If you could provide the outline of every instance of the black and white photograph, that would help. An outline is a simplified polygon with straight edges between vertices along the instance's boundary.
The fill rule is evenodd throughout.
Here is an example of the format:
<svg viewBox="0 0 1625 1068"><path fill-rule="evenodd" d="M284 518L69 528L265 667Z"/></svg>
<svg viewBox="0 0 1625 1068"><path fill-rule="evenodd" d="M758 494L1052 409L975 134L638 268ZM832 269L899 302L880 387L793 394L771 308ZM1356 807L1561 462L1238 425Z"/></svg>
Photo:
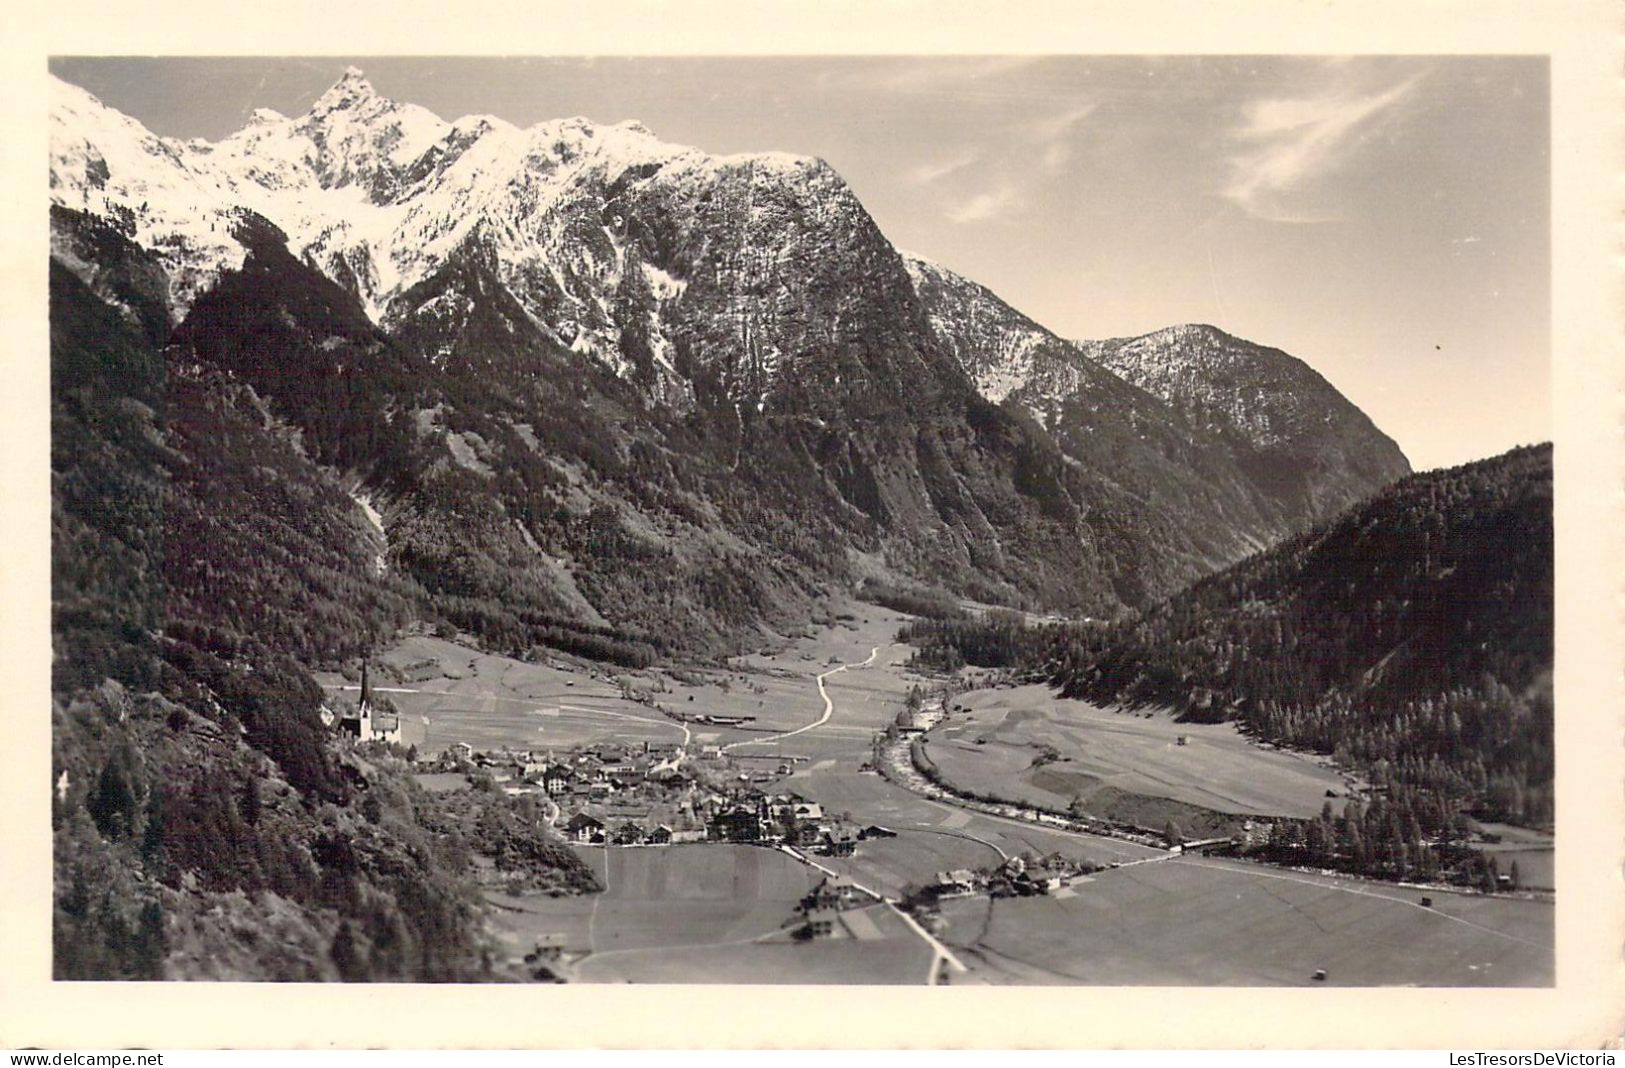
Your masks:
<svg viewBox="0 0 1625 1068"><path fill-rule="evenodd" d="M1361 40L1134 50L1069 34L1037 51L1009 33L957 52L883 33L865 47L708 48L709 37L618 51L530 32L469 53L427 31L387 49L310 26L308 47L48 47L13 211L34 221L39 352L28 351L39 464L37 540L40 611L5 662L41 741L15 762L40 827L5 865L36 883L33 966L51 999L132 995L153 1006L313 991L374 1008L459 991L529 1027L590 995L679 1019L684 1001L619 1001L650 985L676 998L719 996L758 1025L824 1012L831 1046L848 996L909 999L910 1045L979 1044L964 1028L1067 1015L1142 991L1177 1028L1245 993L1263 1016L1355 996L1395 1012L1484 1012L1486 1035L1557 1008L1620 939L1618 730L1619 622L1576 615L1617 601L1619 574L1594 568L1619 496L1618 457L1594 451L1618 376L1619 337L1577 319L1575 67L1557 47L1359 48ZM698 1029L687 1045L745 1041Z"/></svg>
<svg viewBox="0 0 1625 1068"><path fill-rule="evenodd" d="M64 979L648 983L1539 986L1554 982L1553 555L1549 393L1548 68L1541 57L62 58L51 60L50 152L53 646L53 976Z"/></svg>

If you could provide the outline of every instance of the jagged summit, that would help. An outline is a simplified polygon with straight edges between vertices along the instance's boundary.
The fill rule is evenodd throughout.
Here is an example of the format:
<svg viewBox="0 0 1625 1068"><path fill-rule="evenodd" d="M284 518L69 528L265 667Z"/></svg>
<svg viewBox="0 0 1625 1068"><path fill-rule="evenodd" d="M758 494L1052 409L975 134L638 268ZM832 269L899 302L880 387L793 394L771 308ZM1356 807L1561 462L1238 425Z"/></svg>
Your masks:
<svg viewBox="0 0 1625 1068"><path fill-rule="evenodd" d="M346 68L339 80L317 98L310 111L316 113L350 107L371 99L380 99L376 91L361 69L352 65Z"/></svg>
<svg viewBox="0 0 1625 1068"><path fill-rule="evenodd" d="M580 117L548 120L523 130L495 116L468 116L448 122L424 108L380 96L359 68L350 67L302 116L291 118L261 108L243 129L215 143L161 138L78 89L58 80L53 111L52 202L119 220L123 231L169 264L172 310L178 318L221 272L241 266L244 251L230 236L243 209L264 216L288 235L291 250L355 293L375 321L383 322L396 298L432 274L471 239L489 243L502 282L554 339L625 374L640 357L651 364L662 393L674 384L667 321L682 295L684 269L628 247L626 238L650 239L620 232L608 202L646 193L700 208L708 190L733 189L724 201L803 202L777 221L824 212L837 201L850 216L862 212L837 175L819 160L779 153L720 156L661 141L639 122L601 125ZM654 298L645 354L624 352L623 327L613 311L622 290L641 288ZM772 361L770 339L757 346Z"/></svg>
<svg viewBox="0 0 1625 1068"><path fill-rule="evenodd" d="M286 417L327 440L319 455L397 471L433 529L466 529L440 516L444 501L462 500L497 520L478 553L423 567L507 575L544 550L605 561L599 586L573 591L567 571L543 567L536 580L576 607L584 595L604 617L698 635L737 624L765 601L758 589L816 590L859 550L915 574L1110 612L1143 589L1167 590L1191 572L1185 560L1108 561L1106 546L1123 544L1144 558L1158 539L1124 535L1138 514L1124 492L1067 467L1040 429L989 406L929 330L901 260L842 178L823 160L783 152L719 156L658 140L640 125L562 118L523 128L481 118L451 122L378 96L349 104L358 86L340 84L308 115L253 125L211 145L160 139L98 104L60 113L53 135L53 200L92 219L60 213L64 268L91 283L97 270L83 258L107 220L128 220L129 259L169 283L176 347L246 379ZM650 598L626 589L632 560L649 582L673 584ZM532 598L538 618L559 611L558 597ZM103 176L88 145L113 161Z"/></svg>

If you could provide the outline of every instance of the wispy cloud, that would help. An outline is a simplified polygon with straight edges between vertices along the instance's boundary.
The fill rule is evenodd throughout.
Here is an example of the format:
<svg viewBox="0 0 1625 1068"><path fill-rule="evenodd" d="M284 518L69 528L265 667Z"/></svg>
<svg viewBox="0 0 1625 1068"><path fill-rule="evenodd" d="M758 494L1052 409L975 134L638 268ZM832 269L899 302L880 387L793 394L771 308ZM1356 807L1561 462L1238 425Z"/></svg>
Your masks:
<svg viewBox="0 0 1625 1068"><path fill-rule="evenodd" d="M995 165L979 169L986 171L983 189L950 203L944 212L950 221L963 224L993 220L1020 209L1036 182L1062 174L1072 159L1077 145L1077 129L1096 108L1094 102L1071 102L1064 108L1011 123L998 151L978 152L959 162L922 166L911 173L915 178L935 180L990 160Z"/></svg>
<svg viewBox="0 0 1625 1068"><path fill-rule="evenodd" d="M1340 87L1307 96L1256 100L1245 107L1243 122L1229 133L1234 149L1229 159L1229 176L1221 193L1254 217L1281 222L1315 222L1332 217L1324 212L1305 211L1299 201L1300 195L1328 178L1348 161L1384 119L1410 96L1424 75L1418 74L1378 91Z"/></svg>
<svg viewBox="0 0 1625 1068"><path fill-rule="evenodd" d="M929 185L964 169L981 159L981 152L966 152L947 159L923 163L911 169L904 177L912 185Z"/></svg>
<svg viewBox="0 0 1625 1068"><path fill-rule="evenodd" d="M1037 118L1028 122L1024 128L1026 140L1036 149L1044 173L1051 176L1061 173L1072 158L1075 146L1074 131L1098 106L1090 102L1066 110L1058 114Z"/></svg>
<svg viewBox="0 0 1625 1068"><path fill-rule="evenodd" d="M992 190L975 194L950 206L946 212L947 218L956 223L965 223L985 221L1005 214L1020 203L1020 192L1013 183L1004 183Z"/></svg>

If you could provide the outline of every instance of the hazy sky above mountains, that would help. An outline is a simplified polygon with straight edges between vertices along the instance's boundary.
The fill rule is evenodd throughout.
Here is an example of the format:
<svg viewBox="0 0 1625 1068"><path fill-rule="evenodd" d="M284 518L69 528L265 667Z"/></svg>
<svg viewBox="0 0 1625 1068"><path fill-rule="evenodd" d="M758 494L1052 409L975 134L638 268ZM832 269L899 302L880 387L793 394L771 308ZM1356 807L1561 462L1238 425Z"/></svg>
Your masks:
<svg viewBox="0 0 1625 1068"><path fill-rule="evenodd" d="M240 127L255 106L297 115L354 63L384 96L419 104L447 118L486 112L522 125L579 114L604 123L639 118L660 138L717 152L779 150L821 156L843 174L891 240L985 284L1015 307L1066 337L1138 335L1177 322L1205 322L1303 358L1366 411L1421 469L1474 459L1551 436L1548 76L1541 57L1228 58L1142 57L501 59L340 57L284 59L61 59L51 69L164 135L215 139Z"/></svg>

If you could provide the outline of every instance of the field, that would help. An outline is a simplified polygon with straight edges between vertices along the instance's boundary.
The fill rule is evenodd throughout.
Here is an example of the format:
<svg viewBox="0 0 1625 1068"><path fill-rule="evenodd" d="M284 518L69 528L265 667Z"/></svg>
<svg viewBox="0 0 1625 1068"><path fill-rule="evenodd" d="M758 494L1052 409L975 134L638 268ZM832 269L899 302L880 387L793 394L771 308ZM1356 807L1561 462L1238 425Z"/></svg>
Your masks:
<svg viewBox="0 0 1625 1068"><path fill-rule="evenodd" d="M583 856L600 874L608 888L603 894L577 898L492 896L496 924L511 952L519 956L544 934L563 934L567 953L578 957L570 969L573 979L587 982L924 983L933 956L929 947L885 908L873 907L848 915L835 938L802 944L787 937L798 901L823 875L782 853L764 848L707 844L654 849L579 847Z"/></svg>
<svg viewBox="0 0 1625 1068"><path fill-rule="evenodd" d="M1529 900L1435 893L1433 909L1420 907L1417 892L1228 862L1183 858L1105 870L1068 889L1068 897L949 901L943 912L949 923L944 939L981 980L995 982L1175 985L1311 985L1314 971L1325 969L1327 985L1544 986L1554 982L1553 906Z"/></svg>
<svg viewBox="0 0 1625 1068"><path fill-rule="evenodd" d="M374 675L375 690L390 699L402 713L403 743L416 745L426 754L436 753L457 742L466 742L478 749L568 747L612 739L628 741L679 741L685 736L681 726L643 704L623 698L620 683L607 672L589 672L567 664L529 663L478 651L438 638L415 635L398 644L380 659L386 670ZM354 697L354 684L331 673L317 678L331 688L348 687L348 696ZM390 668L406 677L401 681L388 681L383 677Z"/></svg>
<svg viewBox="0 0 1625 1068"><path fill-rule="evenodd" d="M525 664L428 637L413 637L390 652L387 689L430 752L459 740L481 747L563 747L603 739L682 739L685 729L646 701L681 713L757 717L747 730L690 724L691 742L725 745L741 764L861 825L879 824L896 835L862 841L853 857L819 861L893 897L949 868L989 868L1011 855L1057 853L1097 865L1117 864L1051 898L955 900L944 908L947 940L973 970L953 981L1137 984L1302 984L1323 967L1329 984L1508 985L1549 983L1553 977L1552 905L1532 900L1434 893L1435 908L1422 909L1418 892L1373 882L1339 880L1214 858L1182 857L1121 840L1074 834L935 801L859 768L870 756L872 736L894 718L910 685L930 683L904 669L908 648L891 643L902 616L859 604L852 616L768 653L702 669L616 673L565 662ZM832 939L798 945L787 934L797 901L821 875L790 857L764 848L707 844L656 848L581 848L605 878L607 893L579 898L489 896L495 928L516 959L547 935L563 935L569 978L595 982L922 983L929 976L934 951L891 912L877 905L853 914ZM932 733L928 751L952 778L1062 808L1075 796L1124 804L1195 805L1221 812L1317 813L1328 788L1345 794L1349 784L1312 758L1255 747L1229 725L1182 725L1163 715L1117 713L1053 697L1042 686L972 691L954 700L969 707ZM1503 828L1502 870L1517 856L1526 884L1539 885L1551 838ZM1043 746L1053 746L1057 759L1032 767ZM817 679L822 674L830 702L827 721Z"/></svg>
<svg viewBox="0 0 1625 1068"><path fill-rule="evenodd" d="M923 884L939 871L959 867L984 868L997 866L1007 856L1030 854L1041 856L1058 852L1070 858L1100 864L1158 856L1160 851L1119 840L1077 835L966 810L921 797L874 774L861 774L837 765L796 774L786 786L824 805L827 811L848 812L863 824L875 823L897 833L897 838L876 838L859 843L854 856L820 861L883 893L898 894L905 886Z"/></svg>
<svg viewBox="0 0 1625 1068"><path fill-rule="evenodd" d="M1044 685L970 692L955 702L968 708L931 732L931 756L945 777L958 787L1061 809L1080 796L1087 808L1098 793L1118 800L1123 793L1161 798L1222 813L1307 817L1318 814L1329 790L1341 796L1350 786L1336 770L1309 756L1256 746L1231 724L1184 724L1163 713L1109 711L1085 702L1058 698ZM1058 754L1055 761L1033 766L1046 747Z"/></svg>
<svg viewBox="0 0 1625 1068"><path fill-rule="evenodd" d="M775 767L785 758L812 760L866 750L872 734L896 715L911 680L897 669L909 649L891 642L906 617L884 609L858 604L852 618L790 642L780 651L736 658L729 667L638 672L589 666L559 658L543 663L523 662L426 635L409 636L380 657L372 684L402 712L403 742L431 755L461 741L478 749L571 747L603 741L682 741L738 746L733 755ZM855 665L825 679L837 714L817 729L781 740L776 736L815 723L825 712L814 677L844 663ZM694 723L687 729L661 710L692 716L703 714L755 718L742 729ZM357 681L329 672L316 675L324 687L354 699Z"/></svg>
<svg viewBox="0 0 1625 1068"><path fill-rule="evenodd" d="M1502 836L1502 842L1477 846L1496 858L1501 873L1507 874L1515 861L1518 865L1521 884L1526 888L1555 889L1555 864L1554 841L1552 834L1504 824L1487 823L1482 825L1485 831Z"/></svg>

